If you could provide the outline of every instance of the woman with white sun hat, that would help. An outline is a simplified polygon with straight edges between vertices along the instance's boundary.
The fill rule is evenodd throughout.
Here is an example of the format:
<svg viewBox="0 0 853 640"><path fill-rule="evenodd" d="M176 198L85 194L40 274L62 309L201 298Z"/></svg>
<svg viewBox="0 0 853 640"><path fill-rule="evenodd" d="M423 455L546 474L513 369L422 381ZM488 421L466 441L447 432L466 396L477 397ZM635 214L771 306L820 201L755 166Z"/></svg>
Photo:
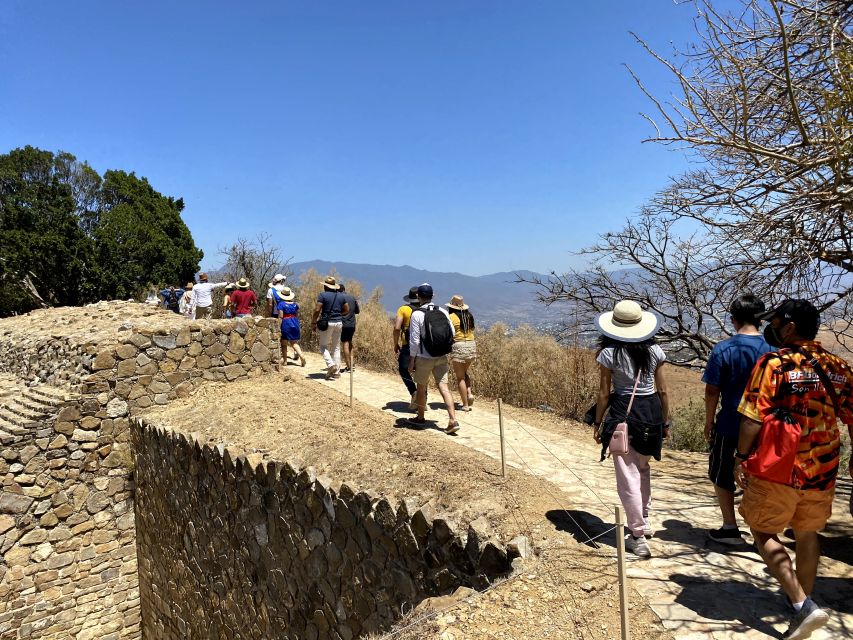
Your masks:
<svg viewBox="0 0 853 640"><path fill-rule="evenodd" d="M613 311L602 313L595 321L601 335L597 357L600 371L600 382L594 422L596 442L602 443L602 461L616 427L621 422L627 422L628 447L625 455L613 455L619 497L625 511L630 532L626 537L626 548L642 558L652 555L645 537L653 534L649 518L651 500L650 459L660 460L662 441L669 424L669 412L666 382L663 372L666 355L653 338L659 328L658 317L645 310L635 301L623 300L615 305Z"/></svg>

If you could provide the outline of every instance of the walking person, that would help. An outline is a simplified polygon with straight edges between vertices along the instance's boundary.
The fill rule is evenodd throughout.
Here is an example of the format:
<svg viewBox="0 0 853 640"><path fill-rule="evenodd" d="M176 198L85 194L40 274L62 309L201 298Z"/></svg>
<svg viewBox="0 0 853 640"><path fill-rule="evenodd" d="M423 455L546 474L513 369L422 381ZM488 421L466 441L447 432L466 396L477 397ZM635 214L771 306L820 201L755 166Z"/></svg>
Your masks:
<svg viewBox="0 0 853 640"><path fill-rule="evenodd" d="M805 638L828 622L828 615L810 597L815 583L820 556L818 532L823 529L831 513L841 447L839 420L843 420L853 438L853 371L845 361L827 351L815 340L820 324L819 312L810 301L798 299L785 301L765 316L769 323L764 333L768 342L779 350L761 356L754 368L739 407L742 419L736 456L735 479L745 489L739 511L751 529L756 545L769 571L782 587L795 612L783 637L789 640ZM778 535L789 526L793 528L796 544L796 569ZM853 476L852 462L847 471ZM790 450L790 455L779 454Z"/></svg>
<svg viewBox="0 0 853 640"><path fill-rule="evenodd" d="M318 296L312 318L312 322L317 328L319 335L320 351L324 358L326 366L326 380L339 376L340 362L340 345L343 316L349 313L349 306L340 291L339 285L334 276L327 276L323 282L324 290Z"/></svg>
<svg viewBox="0 0 853 640"><path fill-rule="evenodd" d="M285 285L286 276L280 273L275 275L270 283L269 283L266 295L266 317L277 317L277 307L281 301L281 292Z"/></svg>
<svg viewBox="0 0 853 640"><path fill-rule="evenodd" d="M751 294L744 294L735 299L729 309L731 321L736 331L735 335L716 344L711 353L702 379L705 384L705 439L710 443L709 477L714 487L723 522L720 528L707 531L709 538L716 542L727 545L743 544L743 535L738 527L735 514L734 454L737 449L740 426L740 416L738 406L754 366L760 356L772 350L759 331L760 317L765 311L764 303Z"/></svg>
<svg viewBox="0 0 853 640"><path fill-rule="evenodd" d="M199 274L199 284L195 285L193 289L194 315L195 319L212 319L212 292L214 289L226 287L229 282L209 283L207 274L203 272Z"/></svg>
<svg viewBox="0 0 853 640"><path fill-rule="evenodd" d="M418 287L417 291L419 306L411 315L409 343L410 353L408 370L416 385L417 417L406 421L415 426L425 424L426 394L430 376L432 376L446 405L448 416L447 434L453 434L459 431L459 424L456 420L453 399L448 386L448 362L446 356L452 349L453 326L447 311L433 304L433 288L427 282Z"/></svg>
<svg viewBox="0 0 853 640"><path fill-rule="evenodd" d="M299 307L295 301L295 294L290 288L284 287L281 292L282 301L278 306L278 316L281 320L281 335L283 359L286 365L288 356L288 346L292 348L295 354L295 359L299 360L302 367L306 366L306 360L298 343L301 337L301 330L298 315Z"/></svg>
<svg viewBox="0 0 853 640"><path fill-rule="evenodd" d="M474 318L462 296L454 294L447 306L454 331L454 340L449 358L456 380L462 406L461 411L470 412L473 401L473 393L471 389L471 382L468 372L470 367L476 359L476 344L474 336L475 323Z"/></svg>
<svg viewBox="0 0 853 640"><path fill-rule="evenodd" d="M234 315L237 317L243 317L251 315L257 303L257 296L250 288L250 282L244 277L238 280L236 284L237 290L232 293L231 299L234 309Z"/></svg>
<svg viewBox="0 0 853 640"><path fill-rule="evenodd" d="M659 322L655 315L642 309L636 301L622 300L615 305L613 311L599 315L595 323L601 335L597 360L601 373L594 423L594 440L602 445L602 462L618 423L627 422L627 454L613 456L618 494L626 515L629 532L625 539L625 547L639 557L650 557L652 552L645 538L653 535L649 512L651 504L650 459L661 460L662 440L668 427L669 413L666 382L663 372L666 354L654 340Z"/></svg>
<svg viewBox="0 0 853 640"><path fill-rule="evenodd" d="M405 304L397 308L393 333L393 346L398 362L398 372L410 396L409 410L417 410L417 400L416 395L417 387L409 372L409 361L410 357L409 342L409 330L412 313L419 307L419 301L417 295L418 286L410 288L408 295L403 297Z"/></svg>
<svg viewBox="0 0 853 640"><path fill-rule="evenodd" d="M190 281L185 286L183 295L180 297L179 304L179 313L188 318L194 318L194 293L193 295L194 282Z"/></svg>
<svg viewBox="0 0 853 640"><path fill-rule="evenodd" d="M356 317L360 312L360 308L358 302L354 296L346 292L344 283L339 283L340 291L349 307L349 312L342 317L342 325L341 344L345 366L342 371L351 370L353 365L353 339L356 328Z"/></svg>

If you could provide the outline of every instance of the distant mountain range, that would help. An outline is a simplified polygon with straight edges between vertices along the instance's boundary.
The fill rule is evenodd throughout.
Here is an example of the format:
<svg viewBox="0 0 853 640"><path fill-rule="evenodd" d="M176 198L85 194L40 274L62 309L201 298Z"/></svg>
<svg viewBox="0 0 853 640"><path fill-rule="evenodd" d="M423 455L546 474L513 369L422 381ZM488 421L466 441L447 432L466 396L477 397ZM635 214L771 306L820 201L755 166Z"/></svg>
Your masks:
<svg viewBox="0 0 853 640"><path fill-rule="evenodd" d="M433 286L437 303L444 305L454 295L462 295L482 327L500 321L514 327L524 323L542 328L557 322L561 319L561 310L556 308L548 309L536 300L536 287L526 283L516 283L516 272L502 272L477 277L451 272L436 272L419 269L410 266L376 265L316 260L289 264L295 279L312 268L323 275L335 271L345 283L350 280L357 281L362 285L366 296L377 287L381 287L383 292L382 302L389 313L393 313L402 303L402 299L411 287L427 282ZM538 274L531 271L518 271L523 277L531 277Z"/></svg>

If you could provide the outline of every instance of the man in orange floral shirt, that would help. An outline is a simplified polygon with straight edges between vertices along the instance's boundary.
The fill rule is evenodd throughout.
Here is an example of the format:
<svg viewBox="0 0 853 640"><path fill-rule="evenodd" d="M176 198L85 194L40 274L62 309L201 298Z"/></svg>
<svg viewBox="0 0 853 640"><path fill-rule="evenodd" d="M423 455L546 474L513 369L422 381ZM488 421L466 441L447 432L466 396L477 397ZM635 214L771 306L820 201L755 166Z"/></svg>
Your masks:
<svg viewBox="0 0 853 640"><path fill-rule="evenodd" d="M796 612L783 639L805 638L828 621L828 615L809 598L815 582L820 552L817 532L823 529L831 512L841 446L838 419L843 420L853 436L853 372L845 361L826 351L815 339L820 323L818 310L807 300L787 300L764 317L770 321L764 335L771 345L784 347L763 356L756 363L738 410L743 416L736 455L740 463L735 470L736 479L745 490L739 511L751 529L758 549L773 576L778 580ZM743 465L757 444L764 419L771 415L792 417L800 427L799 443L789 482L784 484L751 475ZM794 529L796 541L796 570L778 535L789 525ZM834 394L826 390L824 379L834 388Z"/></svg>

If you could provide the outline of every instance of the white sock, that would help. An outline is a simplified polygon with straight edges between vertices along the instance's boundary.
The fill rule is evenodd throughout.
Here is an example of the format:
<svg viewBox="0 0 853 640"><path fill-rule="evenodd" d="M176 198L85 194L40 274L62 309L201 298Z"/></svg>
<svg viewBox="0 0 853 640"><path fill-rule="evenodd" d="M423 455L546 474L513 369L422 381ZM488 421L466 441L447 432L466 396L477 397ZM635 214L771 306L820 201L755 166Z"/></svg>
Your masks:
<svg viewBox="0 0 853 640"><path fill-rule="evenodd" d="M796 613L800 612L805 603L808 598L807 598L801 602L797 603L792 603L792 605Z"/></svg>

